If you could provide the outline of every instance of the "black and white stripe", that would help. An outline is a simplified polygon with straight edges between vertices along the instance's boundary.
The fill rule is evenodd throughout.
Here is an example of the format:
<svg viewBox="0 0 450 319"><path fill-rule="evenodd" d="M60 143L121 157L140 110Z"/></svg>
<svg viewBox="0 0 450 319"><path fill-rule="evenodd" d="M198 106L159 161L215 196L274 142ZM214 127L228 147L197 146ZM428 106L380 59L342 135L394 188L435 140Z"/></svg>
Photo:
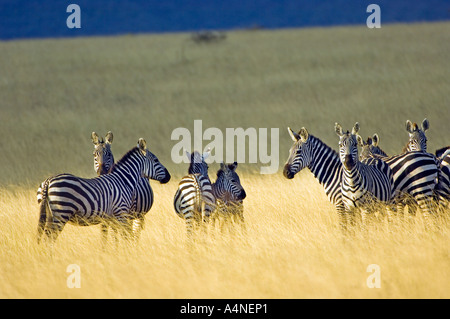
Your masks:
<svg viewBox="0 0 450 319"><path fill-rule="evenodd" d="M405 202L410 202L412 197L413 202L420 208L427 223L427 227L431 226L428 216L433 215L433 196L438 182L439 168L439 162L434 155L423 151L411 151L398 155L388 157L372 153L372 145L364 144L362 153L368 160L375 158L383 160L390 167L393 177L393 183L394 200L402 211Z"/></svg>
<svg viewBox="0 0 450 319"><path fill-rule="evenodd" d="M150 210L154 201L154 195L148 178L141 177L138 182L133 198L131 211L136 218L133 223L133 232L136 238L138 238L145 225L145 216ZM111 148L113 134L109 131L105 138L105 141L99 140L97 134L93 131L92 138L95 147L94 154L94 166L98 175L98 176L109 173L114 165L114 157ZM107 233L106 225L103 226L103 231Z"/></svg>
<svg viewBox="0 0 450 319"><path fill-rule="evenodd" d="M402 152L403 153L415 151L422 151L427 152L427 139L425 133L429 128L429 121L425 118L422 123L420 129L417 123L413 123L409 120L406 121L406 129L409 134L409 139Z"/></svg>
<svg viewBox="0 0 450 319"><path fill-rule="evenodd" d="M94 158L94 169L98 176L110 173L114 164L114 157L111 150L111 145L113 141L113 135L111 131L106 134L105 139L99 138L96 132L92 132L91 136L94 146L94 150L93 154Z"/></svg>
<svg viewBox="0 0 450 319"><path fill-rule="evenodd" d="M67 222L77 225L84 226L104 223L122 225L128 230L130 225L129 221L133 218L131 210L133 197L139 179L143 176L156 179L163 183L170 181L170 175L166 168L158 161L156 156L147 149L145 140L141 138L138 142L138 146L130 150L113 168L110 174L103 175L92 179L86 179L68 174L61 174L47 179L41 186L40 216L38 228L38 243L44 231L51 239L55 240Z"/></svg>
<svg viewBox="0 0 450 319"><path fill-rule="evenodd" d="M338 215L340 224L344 231L347 227L347 218L342 200L341 186L342 176L342 167L338 153L319 139L310 134L303 126L297 134L288 127L288 131L294 143L289 152L289 156L284 168L283 174L286 178L291 179L300 171L305 168L309 169L323 187L328 198L335 207Z"/></svg>
<svg viewBox="0 0 450 319"><path fill-rule="evenodd" d="M447 146L440 149L436 150L436 156L439 162L439 180L438 185L436 189L437 193L438 193L439 199L442 202L443 206L446 206L450 200L450 146Z"/></svg>
<svg viewBox="0 0 450 319"><path fill-rule="evenodd" d="M186 220L187 234L191 235L195 226L198 226L208 221L211 214L214 211L216 203L212 185L208 175L208 166L205 160L210 154L209 150L203 154L201 154L195 151L191 154L187 151L186 154L190 160L188 175L182 178L174 197L174 209L178 216Z"/></svg>
<svg viewBox="0 0 450 319"><path fill-rule="evenodd" d="M372 213L379 208L378 203L391 204L393 193L392 189L393 185L393 179L391 171L388 165L379 159L374 159L364 162L360 162L358 156L358 144L363 144L362 138L357 134L359 130L359 123L356 123L351 132L344 132L340 124L336 123L335 130L340 139L339 146L340 159L343 166L343 174L341 187L342 189L342 199L346 211L351 212L355 210L361 210L363 220L367 217L366 213ZM383 213L386 207L382 208Z"/></svg>
<svg viewBox="0 0 450 319"><path fill-rule="evenodd" d="M226 221L241 223L244 228L244 218L243 211L244 213L243 201L247 195L241 184L240 179L236 171L238 164L239 163L235 162L232 164L227 164L221 163L220 168L217 173L217 178L213 186L213 190L216 200L216 209L213 214L212 220L213 224L218 220L222 220L222 229Z"/></svg>

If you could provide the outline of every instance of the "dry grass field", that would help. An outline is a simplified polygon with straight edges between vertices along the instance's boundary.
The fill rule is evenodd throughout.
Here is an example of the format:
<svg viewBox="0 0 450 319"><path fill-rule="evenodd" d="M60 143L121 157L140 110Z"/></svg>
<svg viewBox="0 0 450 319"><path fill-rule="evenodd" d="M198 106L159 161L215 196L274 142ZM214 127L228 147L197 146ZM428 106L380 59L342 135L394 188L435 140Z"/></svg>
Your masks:
<svg viewBox="0 0 450 319"><path fill-rule="evenodd" d="M298 129L303 126L337 150L338 139L334 132L334 121L349 129L359 120L363 136L379 133L382 147L389 154L398 153L406 141L405 120L420 122L426 117L431 121L428 135L430 151L449 144L450 23L384 26L376 31L361 27L322 28L272 31L230 31L225 41L208 44L194 44L188 34L134 35L118 37L30 40L0 42L0 220L0 298L450 298L450 218L441 219L441 230L436 233L425 232L421 214L412 221L395 220L390 229L385 222L375 223L366 234L358 232L344 239L339 229L334 208L328 201L321 186L306 169L291 180L284 179L281 169L274 175L258 175L260 164L240 164L237 170L247 194L244 204L247 232L200 235L192 246L188 244L184 222L174 213L173 198L180 178L187 170L187 164L174 164L169 156L175 142L169 138L176 127L192 129L194 119L203 119L203 128L216 127L224 131L228 127L280 128L280 169L286 159L291 142L286 127ZM121 241L102 250L99 226L81 227L67 225L50 253L47 245L38 245L35 240L38 216L36 188L49 175L68 172L85 177L94 177L90 135L93 130L103 135L109 130L114 132L113 150L117 161L142 136L172 175L172 180L164 185L152 181L156 202L146 218L146 226L138 243ZM77 264L81 271L81 288L67 288L68 265ZM367 267L372 264L380 266L381 288L369 288ZM219 163L210 164L210 175L214 181Z"/></svg>

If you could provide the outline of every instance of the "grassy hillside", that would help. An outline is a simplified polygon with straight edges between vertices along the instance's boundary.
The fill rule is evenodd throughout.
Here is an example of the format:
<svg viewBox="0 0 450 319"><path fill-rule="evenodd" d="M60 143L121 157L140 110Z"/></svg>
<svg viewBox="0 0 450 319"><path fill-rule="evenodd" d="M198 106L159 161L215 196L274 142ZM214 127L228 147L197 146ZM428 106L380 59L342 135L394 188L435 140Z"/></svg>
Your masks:
<svg viewBox="0 0 450 319"><path fill-rule="evenodd" d="M420 123L426 116L430 120L429 145L431 150L449 143L449 79L450 23L384 26L376 30L359 27L344 28L230 32L224 42L199 45L190 41L188 34L181 34L0 42L2 57L0 64L0 102L1 132L0 184L37 183L48 175L60 172L72 172L85 176L92 175L90 134L93 130L104 135L109 129L115 133L115 153L118 158L134 145L139 137L145 137L155 154L173 171L184 173L186 167L172 164L169 153L175 142L170 140L171 132L179 126L193 130L193 119L203 119L203 128L217 127L223 130L227 127L280 128L280 166L291 143L285 127L298 129L303 126L330 145L338 145L333 125L337 120L347 129L359 120L363 135L380 134L382 146L390 155L400 151L408 136L403 125L407 118ZM253 169L248 163L241 169Z"/></svg>
<svg viewBox="0 0 450 319"><path fill-rule="evenodd" d="M344 241L337 225L337 217L322 188L308 171L301 172L292 180L285 179L280 171L273 175L255 174L261 164L240 164L238 170L248 196L245 201L247 235L226 233L215 237L202 237L188 250L184 222L175 215L172 202L179 178L187 169L187 164L173 164L169 153L176 142L169 139L174 128L185 127L192 131L195 118L203 120L203 128L280 128L280 167L284 164L291 141L285 127L297 129L303 126L337 150L338 138L334 132L334 122L339 122L348 130L359 120L362 136L379 133L382 147L390 154L399 153L407 138L404 124L407 119L420 123L426 116L430 121L429 150L449 144L450 41L450 23L384 26L376 30L359 27L322 28L274 31L238 31L229 33L225 41L206 44L194 44L187 34L175 34L0 42L0 208L0 298L134 298L449 298L450 222L447 217L442 220L439 234L425 232L420 213L411 223L398 221L389 230L385 221L373 225L367 236L359 232ZM150 148L170 170L174 178L165 186L154 182L155 204L146 217L146 227L138 245L121 242L102 251L99 226L79 227L67 225L56 243L51 259L45 246L34 243L39 209L35 197L37 185L49 175L66 172L88 177L94 176L90 135L93 130L103 135L110 129L114 134L113 151L117 159L135 144L139 137L145 137ZM68 289L66 267L72 264L80 265L82 288ZM378 264L381 270L381 289L369 289L366 284L369 264ZM212 178L219 164L210 164Z"/></svg>

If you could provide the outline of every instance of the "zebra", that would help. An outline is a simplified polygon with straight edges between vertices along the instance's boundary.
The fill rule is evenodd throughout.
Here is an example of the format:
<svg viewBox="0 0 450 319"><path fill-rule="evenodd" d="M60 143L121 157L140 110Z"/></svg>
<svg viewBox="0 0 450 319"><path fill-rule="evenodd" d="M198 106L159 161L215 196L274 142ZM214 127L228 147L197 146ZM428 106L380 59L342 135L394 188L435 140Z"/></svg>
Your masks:
<svg viewBox="0 0 450 319"><path fill-rule="evenodd" d="M155 155L148 150L146 141L140 137L137 145L124 155L114 166L111 173L90 179L86 179L69 174L60 174L45 180L41 185L40 211L37 236L38 244L44 231L51 242L55 241L67 222L81 226L95 225L101 223L107 223L112 226L122 225L126 231L129 231L130 225L129 221L134 218L131 211L133 196L138 182L141 176L155 179L165 184L171 179L168 171L159 161Z"/></svg>
<svg viewBox="0 0 450 319"><path fill-rule="evenodd" d="M111 145L113 141L113 135L110 130L106 135L104 140L99 138L96 132L92 132L91 137L92 141L94 145L94 150L93 154L94 158L94 169L98 176L110 173L114 164L114 158L111 149Z"/></svg>
<svg viewBox="0 0 450 319"><path fill-rule="evenodd" d="M359 157L360 161L363 161L367 159L372 158L372 155L375 154L381 157L388 157L387 153L382 150L379 146L380 139L378 135L378 134L375 133L372 137L368 137L366 141L362 140L359 143L361 147L361 151Z"/></svg>
<svg viewBox="0 0 450 319"><path fill-rule="evenodd" d="M220 168L217 173L217 177L215 182L213 185L213 192L216 199L216 208L211 219L214 227L216 221L222 220L220 221L222 231L226 221L239 222L245 231L244 217L243 212L244 212L243 201L246 197L246 193L241 184L240 179L236 171L238 164L239 163L235 162L232 164L227 164L221 163Z"/></svg>
<svg viewBox="0 0 450 319"><path fill-rule="evenodd" d="M329 200L335 207L339 219L339 223L342 231L346 233L347 227L347 217L342 199L341 187L342 175L342 167L338 153L318 138L312 135L303 126L297 133L288 127L289 134L294 143L290 149L288 158L283 169L283 175L288 179L292 179L300 171L307 167L324 188L326 194Z"/></svg>
<svg viewBox="0 0 450 319"><path fill-rule="evenodd" d="M216 206L216 200L214 194L212 185L208 175L208 166L205 160L211 154L209 149L202 154L196 151L191 154L186 151L186 155L190 161L188 175L183 177L180 182L174 197L174 208L177 215L185 220L188 237L192 235L195 226L204 225L209 219Z"/></svg>
<svg viewBox="0 0 450 319"><path fill-rule="evenodd" d="M141 232L144 228L145 224L145 216L150 210L153 204L154 198L153 191L151 187L149 179L141 176L137 185L135 195L134 193L131 211L132 211L136 218L133 222L133 232L135 235L136 239L139 238ZM99 176L110 172L114 164L114 157L111 149L112 139L113 135L109 131L105 138L105 142L99 142L98 140L97 134L93 131L92 138L95 147L94 154L94 167L98 175ZM102 223L102 230L107 237L107 225Z"/></svg>
<svg viewBox="0 0 450 319"><path fill-rule="evenodd" d="M394 202L397 203L397 212L402 213L405 204L412 206L417 205L421 210L425 220L427 229L431 226L429 219L430 215L435 216L432 211L432 206L435 189L439 180L439 162L435 155L422 151L411 151L393 156L388 156L377 154L373 152L373 146L367 143L363 144L361 153L366 157L362 161L372 158L382 159L390 168L393 175L394 189ZM414 215L416 210L412 209L409 214Z"/></svg>
<svg viewBox="0 0 450 319"><path fill-rule="evenodd" d="M436 150L435 154L439 161L439 181L436 189L440 202L442 202L442 206L446 206L450 200L450 145Z"/></svg>
<svg viewBox="0 0 450 319"><path fill-rule="evenodd" d="M359 123L357 122L354 126L351 133L349 131L344 132L340 124L335 123L335 130L340 139L339 142L339 152L340 158L343 168L341 185L342 199L346 213L352 213L357 210L362 210L363 228L369 213L372 217L376 207L381 203L388 205L391 204L393 189L393 179L391 171L388 165L381 160L372 158L370 161L363 162L359 161L358 154L358 145L364 144L361 136L357 134L359 130Z"/></svg>
<svg viewBox="0 0 450 319"><path fill-rule="evenodd" d="M422 123L420 129L417 123L413 123L409 120L406 121L406 129L409 134L409 140L402 150L402 154L403 153L414 151L422 151L427 152L427 139L425 133L429 128L429 122L427 118L425 118Z"/></svg>

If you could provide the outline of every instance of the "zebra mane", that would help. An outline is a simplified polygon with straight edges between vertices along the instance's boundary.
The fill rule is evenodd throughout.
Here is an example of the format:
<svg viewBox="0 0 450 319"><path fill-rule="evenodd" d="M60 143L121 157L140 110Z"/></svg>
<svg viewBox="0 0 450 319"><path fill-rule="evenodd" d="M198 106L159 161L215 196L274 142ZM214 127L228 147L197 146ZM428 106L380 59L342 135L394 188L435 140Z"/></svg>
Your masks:
<svg viewBox="0 0 450 319"><path fill-rule="evenodd" d="M436 157L440 158L441 157L445 154L443 153L446 153L447 150L450 150L450 146L446 146L436 150L435 153Z"/></svg>
<svg viewBox="0 0 450 319"><path fill-rule="evenodd" d="M128 161L135 153L139 152L139 151L138 147L135 147L130 150L119 160L114 164L111 170L111 173L115 172L123 163Z"/></svg>
<svg viewBox="0 0 450 319"><path fill-rule="evenodd" d="M333 148L328 145L319 138L313 135L309 134L309 139L311 138L316 141L320 143L320 144L324 146L323 147L332 151L333 153L339 157L339 155L338 151L337 151Z"/></svg>

